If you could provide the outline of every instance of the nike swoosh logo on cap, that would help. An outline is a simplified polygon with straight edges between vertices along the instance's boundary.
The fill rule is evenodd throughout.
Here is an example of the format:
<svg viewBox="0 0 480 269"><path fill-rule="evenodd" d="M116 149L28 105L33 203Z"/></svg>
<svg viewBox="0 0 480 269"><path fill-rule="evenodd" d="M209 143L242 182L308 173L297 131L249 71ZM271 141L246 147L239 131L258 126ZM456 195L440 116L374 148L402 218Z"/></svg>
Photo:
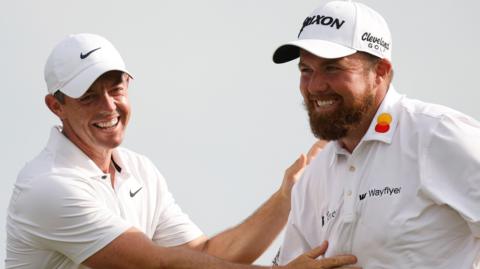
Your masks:
<svg viewBox="0 0 480 269"><path fill-rule="evenodd" d="M143 188L141 186L139 189L132 193L131 189L130 192L130 197L134 198L133 197Z"/></svg>
<svg viewBox="0 0 480 269"><path fill-rule="evenodd" d="M92 53L102 48L100 47L97 48L90 51L85 54L84 55L81 51L80 55L80 59L84 59L86 58Z"/></svg>

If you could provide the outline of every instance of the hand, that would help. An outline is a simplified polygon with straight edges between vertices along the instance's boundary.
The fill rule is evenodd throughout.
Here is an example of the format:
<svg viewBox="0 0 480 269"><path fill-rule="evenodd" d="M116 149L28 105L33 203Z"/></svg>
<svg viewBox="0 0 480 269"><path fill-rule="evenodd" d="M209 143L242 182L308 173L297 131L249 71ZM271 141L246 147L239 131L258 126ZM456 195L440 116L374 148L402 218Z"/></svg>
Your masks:
<svg viewBox="0 0 480 269"><path fill-rule="evenodd" d="M328 142L329 141L323 140L317 140L312 146L308 152L307 155L307 163L308 165L310 161L315 158L318 153L323 149Z"/></svg>
<svg viewBox="0 0 480 269"><path fill-rule="evenodd" d="M301 255L286 265L280 267L284 267L284 269L295 269L299 268L306 269L323 269L332 268L355 269L360 269L360 267L348 266L357 263L357 258L352 255L340 255L327 258L323 258L317 259L316 258L325 253L328 247L328 242L324 241L319 247L313 249L308 252ZM342 267L346 265L348 267Z"/></svg>
<svg viewBox="0 0 480 269"><path fill-rule="evenodd" d="M306 155L302 153L299 158L285 171L284 178L282 183L281 190L282 195L290 200L291 190L293 186L300 178L305 168L309 163L323 148L328 142L324 140L319 140L314 143Z"/></svg>

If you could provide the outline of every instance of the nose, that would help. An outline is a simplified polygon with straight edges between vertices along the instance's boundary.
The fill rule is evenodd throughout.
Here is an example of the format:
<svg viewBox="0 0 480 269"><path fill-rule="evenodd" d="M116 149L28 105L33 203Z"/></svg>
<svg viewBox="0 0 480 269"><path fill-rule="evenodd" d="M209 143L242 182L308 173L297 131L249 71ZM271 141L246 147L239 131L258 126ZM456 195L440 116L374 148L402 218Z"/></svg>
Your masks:
<svg viewBox="0 0 480 269"><path fill-rule="evenodd" d="M321 73L323 72L316 71L312 73L310 78L306 86L307 86L307 91L311 94L318 94L324 92L328 89L328 84L325 78L324 74Z"/></svg>
<svg viewBox="0 0 480 269"><path fill-rule="evenodd" d="M115 111L116 109L116 103L114 97L110 95L108 91L104 91L100 99L99 105L100 105L102 110L107 111Z"/></svg>

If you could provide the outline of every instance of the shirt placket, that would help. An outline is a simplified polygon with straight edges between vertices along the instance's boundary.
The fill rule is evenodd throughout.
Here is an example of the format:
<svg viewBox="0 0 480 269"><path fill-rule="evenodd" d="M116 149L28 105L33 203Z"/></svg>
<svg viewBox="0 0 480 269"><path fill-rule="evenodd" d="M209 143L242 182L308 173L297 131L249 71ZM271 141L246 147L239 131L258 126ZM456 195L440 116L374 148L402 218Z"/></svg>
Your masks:
<svg viewBox="0 0 480 269"><path fill-rule="evenodd" d="M338 241L340 248L341 252L348 253L351 251L352 242L352 235L355 222L357 218L355 207L355 196L356 198L355 184L358 179L358 170L356 161L355 163L355 158L351 155L347 155L344 163L341 168L343 173L341 174L345 175L344 179L339 179L344 182L343 193L343 204L341 220L341 227L339 230Z"/></svg>

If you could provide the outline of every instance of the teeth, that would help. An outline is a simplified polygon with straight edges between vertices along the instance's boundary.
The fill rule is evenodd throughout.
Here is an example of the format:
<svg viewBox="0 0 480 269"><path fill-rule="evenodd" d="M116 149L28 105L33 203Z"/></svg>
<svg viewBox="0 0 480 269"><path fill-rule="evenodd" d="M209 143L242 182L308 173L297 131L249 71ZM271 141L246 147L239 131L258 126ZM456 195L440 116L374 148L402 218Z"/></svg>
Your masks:
<svg viewBox="0 0 480 269"><path fill-rule="evenodd" d="M316 102L317 106L321 107L331 105L335 102L332 100L328 100L324 101L318 100Z"/></svg>
<svg viewBox="0 0 480 269"><path fill-rule="evenodd" d="M98 127L105 128L109 128L115 126L118 122L118 117L117 117L107 122L101 122L94 124L97 125Z"/></svg>

